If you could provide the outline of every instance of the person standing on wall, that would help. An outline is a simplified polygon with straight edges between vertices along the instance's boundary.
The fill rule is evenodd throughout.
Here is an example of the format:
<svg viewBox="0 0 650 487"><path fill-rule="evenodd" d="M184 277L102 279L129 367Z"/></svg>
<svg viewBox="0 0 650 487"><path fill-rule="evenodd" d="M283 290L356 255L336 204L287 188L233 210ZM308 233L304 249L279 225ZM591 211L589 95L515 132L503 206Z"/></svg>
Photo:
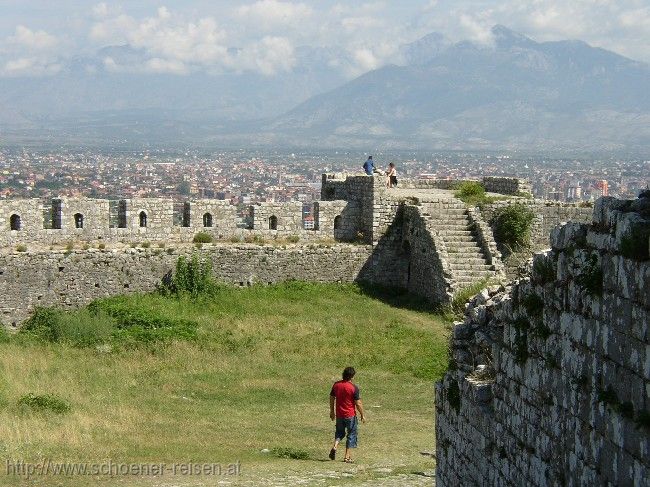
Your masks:
<svg viewBox="0 0 650 487"><path fill-rule="evenodd" d="M391 162L386 173L387 178L386 180L386 184L387 188L397 187L397 175L396 168L395 164Z"/></svg>
<svg viewBox="0 0 650 487"><path fill-rule="evenodd" d="M363 168L366 174L372 176L375 170L374 164L373 162L372 155L370 155L363 165Z"/></svg>
<svg viewBox="0 0 650 487"><path fill-rule="evenodd" d="M346 367L343 372L342 377L343 380L335 382L330 393L330 420L336 421L335 436L335 440L329 454L331 460L335 459L337 448L341 440L347 435L344 462L348 463L352 463L350 450L357 447L357 440L358 422L356 413L358 410L360 419L365 424L365 416L360 396L359 387L351 382L356 372L353 367Z"/></svg>

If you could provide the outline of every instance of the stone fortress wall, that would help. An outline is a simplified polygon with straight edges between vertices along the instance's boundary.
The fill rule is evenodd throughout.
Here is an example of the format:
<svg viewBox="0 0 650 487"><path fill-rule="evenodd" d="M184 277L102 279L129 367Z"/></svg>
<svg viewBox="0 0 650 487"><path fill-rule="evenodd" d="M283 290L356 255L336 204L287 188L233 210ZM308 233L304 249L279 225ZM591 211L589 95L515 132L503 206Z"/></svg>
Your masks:
<svg viewBox="0 0 650 487"><path fill-rule="evenodd" d="M552 230L551 249L534 256L531 276L506 287L495 286L480 293L467 306L464 321L453 326L450 366L442 381L436 384L436 486L474 485L647 485L650 478L650 237L650 197L628 202L604 197L596 202L591 223L569 223Z"/></svg>
<svg viewBox="0 0 650 487"><path fill-rule="evenodd" d="M7 324L18 324L37 306L61 305L71 307L83 305L100 296L153 289L152 284L172 269L179 253L193 250L213 258L215 277L239 285L297 279L334 282L362 280L406 289L435 303L448 302L457 290L484 278L504 279L503 264L489 225L477 209L468 209L450 194L433 193L432 181L399 181L416 190L417 195L385 189L383 177L324 174L321 200L314 203L315 229L304 230L301 202L261 203L251 206L245 227L238 226L235 207L218 200L201 200L174 204L172 200L147 198L113 201L76 198L59 198L45 204L36 199L0 201L0 242L4 248L0 255L0 289L5 291L2 306L2 321ZM519 194L526 183L515 178L487 178L492 186ZM199 231L214 236L214 243L204 245L200 250L188 245ZM242 240L266 244L267 253L259 254L257 246L237 246ZM306 251L319 265L304 265L305 272L298 272ZM337 261L336 252L349 257L352 272ZM263 260L249 267L237 264L257 255ZM139 261L147 259L160 263L165 272L155 266L150 270ZM294 256L274 263L275 257L281 254ZM62 247L71 242L82 242L63 251ZM128 249L129 242L141 248ZM125 260L134 260L133 265L124 265Z"/></svg>

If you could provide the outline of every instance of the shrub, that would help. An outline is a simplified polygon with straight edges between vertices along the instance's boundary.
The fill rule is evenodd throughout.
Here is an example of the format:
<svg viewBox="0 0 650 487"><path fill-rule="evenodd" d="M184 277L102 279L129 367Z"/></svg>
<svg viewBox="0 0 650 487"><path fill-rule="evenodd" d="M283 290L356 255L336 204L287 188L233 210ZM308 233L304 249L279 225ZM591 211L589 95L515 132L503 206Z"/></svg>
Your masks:
<svg viewBox="0 0 650 487"><path fill-rule="evenodd" d="M200 232L195 235L194 234L193 241L195 243L212 243L214 239L212 235L206 232Z"/></svg>
<svg viewBox="0 0 650 487"><path fill-rule="evenodd" d="M649 249L648 240L650 237L650 228L638 227L634 227L632 231L622 237L620 246L621 254L625 257L636 260L647 260L649 257Z"/></svg>
<svg viewBox="0 0 650 487"><path fill-rule="evenodd" d="M19 252L26 252L27 250L27 246L23 244L19 244L18 246L17 244L16 250Z"/></svg>
<svg viewBox="0 0 650 487"><path fill-rule="evenodd" d="M529 316L541 316L543 313L544 303L543 299L539 295L535 293L531 293L524 298L522 302Z"/></svg>
<svg viewBox="0 0 650 487"><path fill-rule="evenodd" d="M66 251L71 252L74 248L74 242L70 241L68 242L67 243L65 249Z"/></svg>
<svg viewBox="0 0 650 487"><path fill-rule="evenodd" d="M290 243L298 243L300 239L300 236L296 235L291 235L286 238L286 240Z"/></svg>
<svg viewBox="0 0 650 487"><path fill-rule="evenodd" d="M474 205L485 200L486 194L486 190L482 183L475 181L465 181L457 185L455 195L458 198L462 201L470 205Z"/></svg>
<svg viewBox="0 0 650 487"><path fill-rule="evenodd" d="M99 244L98 245L98 249L103 250L107 247L106 246L105 243L101 243Z"/></svg>
<svg viewBox="0 0 650 487"><path fill-rule="evenodd" d="M533 275L537 278L538 282L544 283L554 281L556 277L556 273L553 261L548 257L544 259L535 259L533 266Z"/></svg>
<svg viewBox="0 0 650 487"><path fill-rule="evenodd" d="M53 394L37 395L30 393L19 398L18 403L19 406L26 407L36 411L50 411L59 414L67 413L70 409L69 403Z"/></svg>
<svg viewBox="0 0 650 487"><path fill-rule="evenodd" d="M150 242L146 241L144 242L142 242L141 247L147 249L145 248L149 248L151 246Z"/></svg>
<svg viewBox="0 0 650 487"><path fill-rule="evenodd" d="M73 313L65 313L52 308L38 308L30 318L23 325L20 330L21 333L26 333L41 339L52 342L63 342L80 347L91 346L109 341L116 324L115 320L103 312L92 312L86 309Z"/></svg>
<svg viewBox="0 0 650 487"><path fill-rule="evenodd" d="M532 224L534 220L535 216L532 210L523 204L516 203L499 209L495 212L492 223L496 240L501 243L509 246L513 249L530 246L530 241Z"/></svg>
<svg viewBox="0 0 650 487"><path fill-rule="evenodd" d="M576 283L587 290L589 294L596 296L602 295L603 287L603 273L598 263L596 255L592 254L589 258L582 273L575 278Z"/></svg>
<svg viewBox="0 0 650 487"><path fill-rule="evenodd" d="M293 459L300 460L305 460L309 459L309 453L303 450L291 447L280 447L271 449L271 453L279 458Z"/></svg>
<svg viewBox="0 0 650 487"><path fill-rule="evenodd" d="M209 292L215 288L215 284L212 277L212 262L208 259L200 260L197 254L193 254L189 260L184 256L180 256L177 261L175 271L171 279L163 284L163 291L175 294L182 294L186 293L195 297L203 293Z"/></svg>
<svg viewBox="0 0 650 487"><path fill-rule="evenodd" d="M455 293L451 302L447 309L445 310L447 314L452 314L451 318L460 318L464 315L465 305L470 299L490 284L490 280L486 278L481 280L470 286L460 289Z"/></svg>
<svg viewBox="0 0 650 487"><path fill-rule="evenodd" d="M7 343L10 339L10 335L6 328L2 325L0 323L0 343Z"/></svg>

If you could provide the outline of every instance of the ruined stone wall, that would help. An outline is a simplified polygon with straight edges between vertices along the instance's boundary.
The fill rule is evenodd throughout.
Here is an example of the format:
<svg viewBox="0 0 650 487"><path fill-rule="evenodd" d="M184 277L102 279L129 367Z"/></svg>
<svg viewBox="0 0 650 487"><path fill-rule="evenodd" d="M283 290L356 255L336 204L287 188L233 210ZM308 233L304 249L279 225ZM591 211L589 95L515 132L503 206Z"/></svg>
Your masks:
<svg viewBox="0 0 650 487"><path fill-rule="evenodd" d="M545 201L541 200L520 198L515 200L499 201L484 205L481 209L481 213L484 220L491 223L497 210L515 203L524 205L528 207L535 213L536 217L531 230L531 243L536 250L548 248L549 244L549 235L554 228L561 223L571 221L589 223L591 219L593 209L590 207L582 207L575 204Z"/></svg>
<svg viewBox="0 0 650 487"><path fill-rule="evenodd" d="M404 209L404 223L402 240L396 262L402 262L404 267L396 272L402 279L401 286L416 295L424 297L433 303L447 303L453 294L449 280L450 273L445 264L446 249L442 240L438 240L428 227L426 221L422 216L421 208L414 205L407 205Z"/></svg>
<svg viewBox="0 0 650 487"><path fill-rule="evenodd" d="M594 207L593 224L569 223L554 230L551 237L552 250L535 256L531 276L505 288L494 287L477 295L468 305L464 321L453 324L450 369L436 386L436 486L476 485L646 485L650 476L650 262L650 200L622 201L603 197Z"/></svg>
<svg viewBox="0 0 650 487"><path fill-rule="evenodd" d="M223 282L240 286L248 286L256 283L269 284L293 279L314 282L349 282L373 279L366 264L371 254L371 247L361 245L336 245L330 246L308 245L290 245L285 248L242 244L238 245L210 244L199 250L189 246L161 249L145 249L49 251L34 253L17 253L0 256L0 292L3 297L0 309L2 324L17 325L38 306L54 306L68 308L82 306L98 298L128 293L153 291L167 273L174 269L179 256L199 252L200 257L212 259L214 277Z"/></svg>
<svg viewBox="0 0 650 487"><path fill-rule="evenodd" d="M485 177L481 180L487 192L497 193L507 195L529 194L532 195L532 186L527 180L513 177Z"/></svg>
<svg viewBox="0 0 650 487"><path fill-rule="evenodd" d="M407 179L399 180L397 187L411 189L436 189L453 190L460 184L464 182L481 182L487 192L497 193L505 195L516 195L525 193L532 194L532 187L527 180L513 177L485 177L481 180L473 179Z"/></svg>

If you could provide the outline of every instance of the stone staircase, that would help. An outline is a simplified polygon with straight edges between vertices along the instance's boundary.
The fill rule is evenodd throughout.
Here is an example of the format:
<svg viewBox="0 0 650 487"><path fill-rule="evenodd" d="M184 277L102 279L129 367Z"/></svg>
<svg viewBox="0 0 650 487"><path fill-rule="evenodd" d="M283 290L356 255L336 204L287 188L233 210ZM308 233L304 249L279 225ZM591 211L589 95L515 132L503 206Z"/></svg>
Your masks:
<svg viewBox="0 0 650 487"><path fill-rule="evenodd" d="M443 263L452 292L460 290L486 278L493 278L497 276L497 270L485 254L467 210L462 203L450 200L446 202L432 203L421 203L422 208L421 214L426 223L427 228L436 243L439 255Z"/></svg>

